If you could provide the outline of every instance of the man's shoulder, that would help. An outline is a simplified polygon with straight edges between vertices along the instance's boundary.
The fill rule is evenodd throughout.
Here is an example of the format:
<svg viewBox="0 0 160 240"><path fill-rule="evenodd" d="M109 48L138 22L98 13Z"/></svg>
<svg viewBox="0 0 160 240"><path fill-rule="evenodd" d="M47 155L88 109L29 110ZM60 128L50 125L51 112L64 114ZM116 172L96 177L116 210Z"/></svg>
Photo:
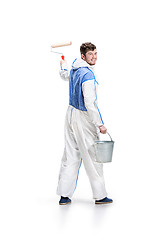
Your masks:
<svg viewBox="0 0 160 240"><path fill-rule="evenodd" d="M78 71L83 78L84 76L88 78L94 78L94 73L91 71L93 70L91 70L87 67L82 67L78 69Z"/></svg>

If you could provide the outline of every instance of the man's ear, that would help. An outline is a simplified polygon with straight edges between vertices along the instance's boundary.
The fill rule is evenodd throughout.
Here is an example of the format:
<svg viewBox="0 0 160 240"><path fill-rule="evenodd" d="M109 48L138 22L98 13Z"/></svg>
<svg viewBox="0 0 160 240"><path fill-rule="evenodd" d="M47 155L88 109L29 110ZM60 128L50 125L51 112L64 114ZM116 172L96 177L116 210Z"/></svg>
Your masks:
<svg viewBox="0 0 160 240"><path fill-rule="evenodd" d="M83 54L81 54L81 57L84 61L85 59L85 55Z"/></svg>

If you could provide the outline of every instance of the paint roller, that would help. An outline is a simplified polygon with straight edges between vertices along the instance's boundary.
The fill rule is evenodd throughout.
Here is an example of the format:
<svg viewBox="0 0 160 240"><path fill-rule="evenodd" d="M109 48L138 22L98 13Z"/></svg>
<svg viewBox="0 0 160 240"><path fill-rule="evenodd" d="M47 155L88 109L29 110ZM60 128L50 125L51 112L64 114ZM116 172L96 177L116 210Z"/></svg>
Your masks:
<svg viewBox="0 0 160 240"><path fill-rule="evenodd" d="M54 53L62 54L61 55L62 60L64 60L64 56L63 53L52 51L52 48L55 48L68 46L72 45L72 43L70 40L69 42L57 43L52 45L51 47L51 51Z"/></svg>

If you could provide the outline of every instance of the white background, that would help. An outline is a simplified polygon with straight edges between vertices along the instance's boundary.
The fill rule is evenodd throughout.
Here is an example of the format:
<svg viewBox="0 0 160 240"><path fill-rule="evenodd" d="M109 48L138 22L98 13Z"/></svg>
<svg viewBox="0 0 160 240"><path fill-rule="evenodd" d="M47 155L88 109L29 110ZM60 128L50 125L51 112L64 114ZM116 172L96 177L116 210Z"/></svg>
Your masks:
<svg viewBox="0 0 160 240"><path fill-rule="evenodd" d="M1 239L29 239L48 240L56 238L75 239L79 238L98 239L106 238L111 240L124 239L160 239L159 226L160 207L159 184L160 180L159 171L159 163L160 159L159 148L160 130L159 125L160 119L159 115L160 45L160 8L158 0L146 1L141 0L83 1L56 1L42 0L14 1L8 0L0 2L0 23L1 27L0 48L0 166L0 222L1 228L0 235ZM80 171L78 184L70 206L58 206L59 198L56 194L56 190L59 170L64 144L63 138L65 113L68 105L68 83L62 81L59 76L59 62L60 56L50 52L51 43L70 41L74 42L72 46L57 50L61 51L65 54L69 67L74 59L79 56L79 47L83 41L91 41L97 46L98 56L96 71L100 85L99 90L99 105L105 124L115 143L113 163L104 165L104 172L108 194L114 200L113 204L105 206L95 206L92 198L92 194L88 179L82 164Z"/></svg>

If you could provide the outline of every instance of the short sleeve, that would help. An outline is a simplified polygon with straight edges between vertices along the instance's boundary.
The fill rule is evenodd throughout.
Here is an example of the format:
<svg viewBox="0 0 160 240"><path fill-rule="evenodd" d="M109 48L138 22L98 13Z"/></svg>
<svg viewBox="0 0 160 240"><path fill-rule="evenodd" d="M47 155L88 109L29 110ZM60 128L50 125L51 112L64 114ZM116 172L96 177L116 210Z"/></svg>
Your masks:
<svg viewBox="0 0 160 240"><path fill-rule="evenodd" d="M95 78L94 74L92 73L94 72L89 71L83 76L82 83L84 83L86 81L90 80L94 80Z"/></svg>

